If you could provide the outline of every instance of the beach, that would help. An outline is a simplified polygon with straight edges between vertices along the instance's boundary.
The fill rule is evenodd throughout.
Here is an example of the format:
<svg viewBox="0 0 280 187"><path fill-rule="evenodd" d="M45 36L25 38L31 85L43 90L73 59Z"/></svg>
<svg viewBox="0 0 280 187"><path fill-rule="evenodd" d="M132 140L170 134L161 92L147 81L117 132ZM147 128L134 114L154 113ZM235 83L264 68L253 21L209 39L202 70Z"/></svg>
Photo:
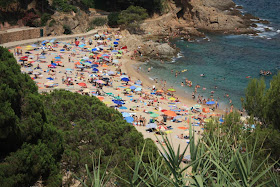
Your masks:
<svg viewBox="0 0 280 187"><path fill-rule="evenodd" d="M116 33L100 32L91 36L62 41L51 40L35 44L18 46L11 50L22 67L21 69L23 73L28 73L38 86L40 92L49 92L54 89L63 89L82 94L96 97L109 107L113 107L121 112L128 123L135 126L136 129L143 134L144 138L151 138L155 143L159 149L163 149L161 145L165 146L162 140L162 135L167 136L176 150L180 144L181 151L188 145L189 139L189 128L191 124L196 140L203 134L205 122L211 118L222 115L223 111L217 109L213 112L210 108L213 108L213 103L209 106L196 104L195 100L177 95L175 89L166 85L165 89L160 83L156 83L147 76L142 73L137 71L137 67L140 63L131 59L132 51L125 46L119 46L118 42L126 38ZM190 155L188 150L184 156Z"/></svg>

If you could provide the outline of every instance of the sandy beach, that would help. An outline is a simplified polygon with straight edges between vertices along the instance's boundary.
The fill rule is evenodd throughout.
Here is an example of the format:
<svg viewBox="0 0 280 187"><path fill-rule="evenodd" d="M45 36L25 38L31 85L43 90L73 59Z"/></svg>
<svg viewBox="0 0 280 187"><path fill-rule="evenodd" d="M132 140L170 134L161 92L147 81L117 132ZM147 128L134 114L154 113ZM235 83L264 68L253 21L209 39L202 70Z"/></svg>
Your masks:
<svg viewBox="0 0 280 187"><path fill-rule="evenodd" d="M28 73L38 86L40 92L48 92L54 89L65 89L74 92L97 97L109 107L113 107L123 113L124 119L136 127L136 129L143 134L144 138L150 138L155 141L156 145L161 149L160 145L162 138L161 134L165 134L171 141L176 150L180 144L181 150L186 147L189 141L189 127L191 123L197 140L203 134L204 124L209 118L224 113L218 109L214 112L209 110L209 106L197 104L194 100L176 95L176 91L167 87L162 90L162 85L156 83L140 72L136 70L138 62L131 59L132 49L127 49L126 46L119 46L118 42L124 38L117 33L109 33L103 32L83 39L82 37L75 39L57 42L52 40L26 46L21 46L11 49L20 65L23 73ZM188 150L185 156L190 154Z"/></svg>

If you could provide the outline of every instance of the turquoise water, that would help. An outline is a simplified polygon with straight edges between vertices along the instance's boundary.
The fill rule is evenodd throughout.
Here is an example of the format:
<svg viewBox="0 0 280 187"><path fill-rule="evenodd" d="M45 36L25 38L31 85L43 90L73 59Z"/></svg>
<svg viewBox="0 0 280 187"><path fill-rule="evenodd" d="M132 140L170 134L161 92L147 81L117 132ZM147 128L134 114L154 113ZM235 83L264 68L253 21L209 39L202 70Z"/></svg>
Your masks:
<svg viewBox="0 0 280 187"><path fill-rule="evenodd" d="M158 80L166 80L169 84L182 91L187 95L190 95L194 89L194 86L191 88L185 86L181 88L181 83L186 78L192 81L194 85L198 84L203 87L207 90L198 89L198 93L208 98L211 94L210 91L215 91L214 98L219 98L220 102L223 107L228 107L230 98L236 108L241 108L241 102L240 98L245 96L245 89L250 79L245 77L258 78L260 69L269 70L274 74L276 74L280 65L280 1L275 2L271 0L261 1L246 0L248 1L234 1L238 4L243 5L245 11L249 12L263 19L269 20L272 23L268 25L259 25L258 30L264 31L263 27L269 27L271 31L262 33L258 36L243 35L239 36L231 35L227 36L223 35L207 34L207 38L211 40L198 39L194 42L189 42L178 39L173 41L182 52L170 62L161 63L157 61L151 61L143 65L142 71L146 71L148 67L152 67L151 72L147 74L152 78L158 78ZM171 74L171 69L175 71L180 71L187 69L188 71L179 74L176 79L175 73ZM264 78L268 84L272 76ZM205 74L205 77L201 77L200 74ZM229 98L224 95L229 94Z"/></svg>

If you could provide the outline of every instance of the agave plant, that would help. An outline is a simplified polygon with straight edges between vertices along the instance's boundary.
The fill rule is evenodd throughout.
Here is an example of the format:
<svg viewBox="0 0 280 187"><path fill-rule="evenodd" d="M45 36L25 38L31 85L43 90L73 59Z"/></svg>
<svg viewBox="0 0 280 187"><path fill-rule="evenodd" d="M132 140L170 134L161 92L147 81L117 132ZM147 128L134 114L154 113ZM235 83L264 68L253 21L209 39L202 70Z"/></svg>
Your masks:
<svg viewBox="0 0 280 187"><path fill-rule="evenodd" d="M85 166L87 174L86 178L86 182L85 182L81 179L75 175L73 176L78 180L79 180L83 187L103 187L109 185L111 182L113 172L108 172L107 170L110 163L110 159L108 162L104 170L103 174L101 174L101 150L100 150L97 163L92 157L93 167L92 165L93 170L92 173L89 169L87 163Z"/></svg>

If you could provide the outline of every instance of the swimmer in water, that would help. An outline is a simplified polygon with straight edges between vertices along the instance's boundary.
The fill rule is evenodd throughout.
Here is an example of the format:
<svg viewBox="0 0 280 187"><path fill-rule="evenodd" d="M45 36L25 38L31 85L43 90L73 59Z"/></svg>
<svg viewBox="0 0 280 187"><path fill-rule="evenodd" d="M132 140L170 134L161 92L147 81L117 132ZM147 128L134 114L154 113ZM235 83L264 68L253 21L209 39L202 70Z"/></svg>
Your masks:
<svg viewBox="0 0 280 187"><path fill-rule="evenodd" d="M183 87L184 86L184 82L181 82L181 86Z"/></svg>
<svg viewBox="0 0 280 187"><path fill-rule="evenodd" d="M205 77L205 74L200 74L201 77Z"/></svg>

